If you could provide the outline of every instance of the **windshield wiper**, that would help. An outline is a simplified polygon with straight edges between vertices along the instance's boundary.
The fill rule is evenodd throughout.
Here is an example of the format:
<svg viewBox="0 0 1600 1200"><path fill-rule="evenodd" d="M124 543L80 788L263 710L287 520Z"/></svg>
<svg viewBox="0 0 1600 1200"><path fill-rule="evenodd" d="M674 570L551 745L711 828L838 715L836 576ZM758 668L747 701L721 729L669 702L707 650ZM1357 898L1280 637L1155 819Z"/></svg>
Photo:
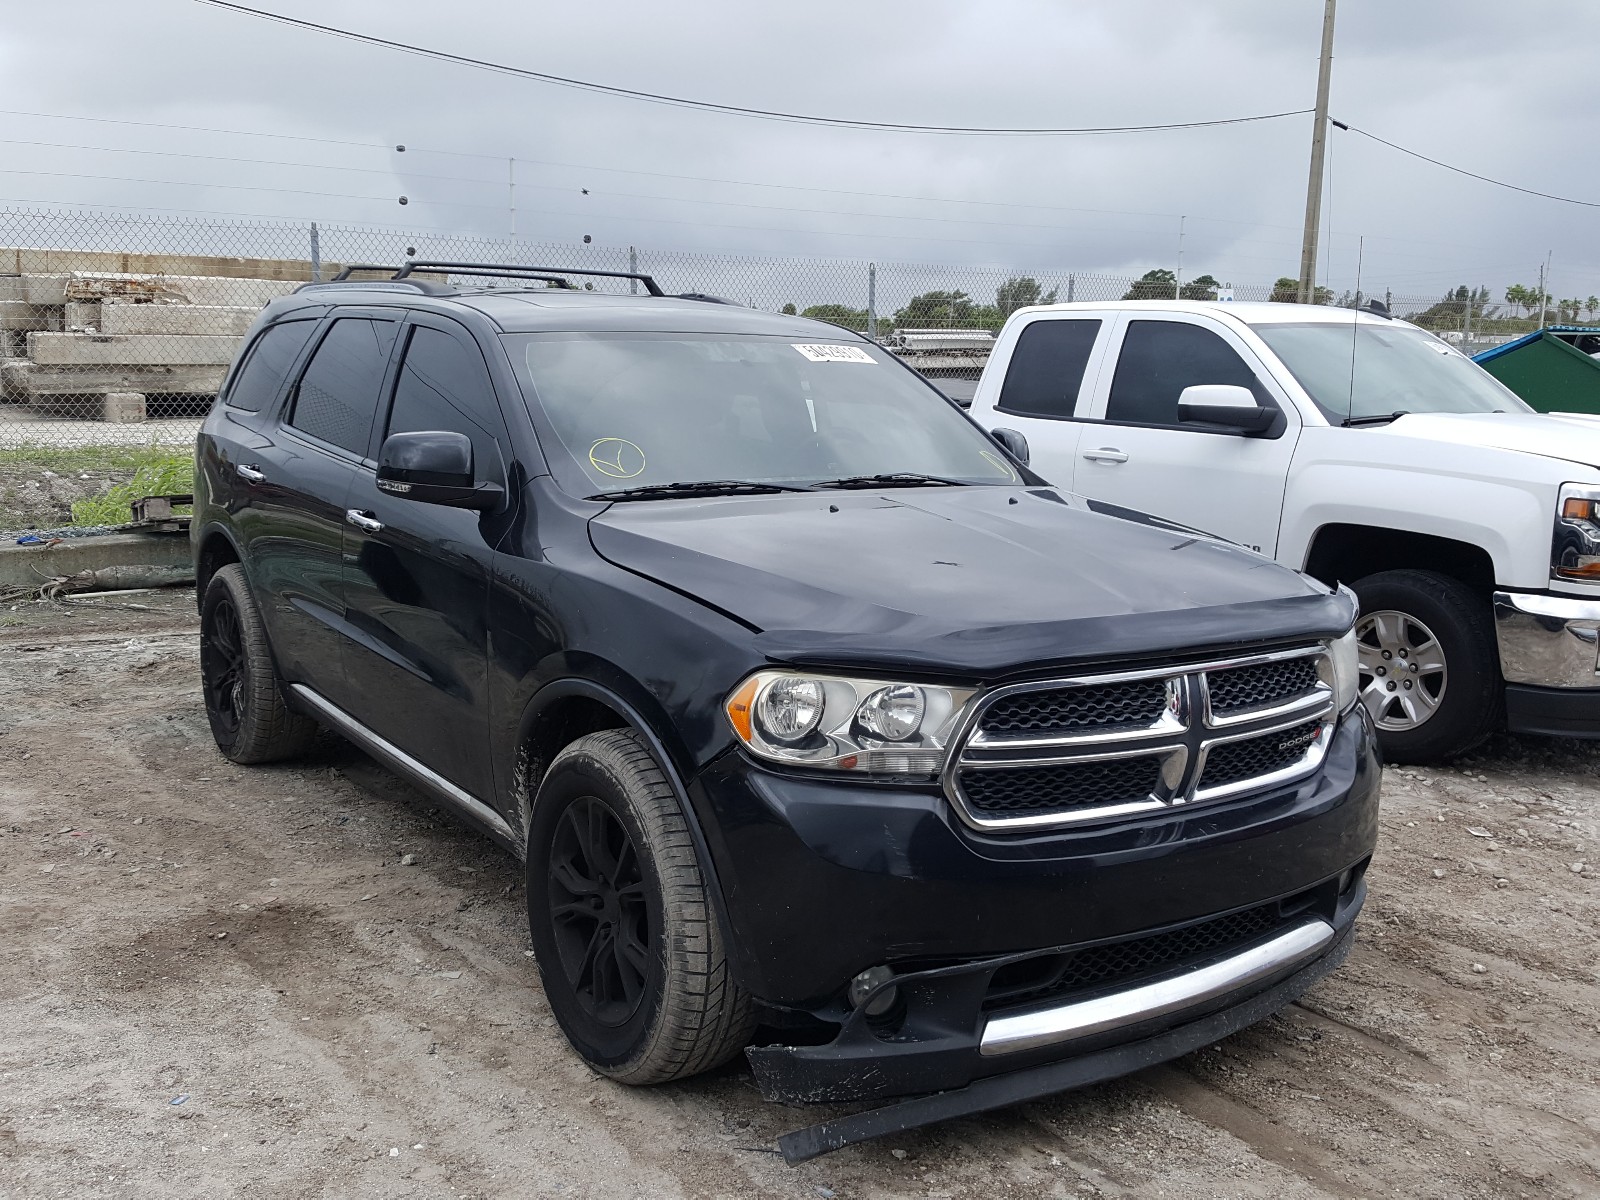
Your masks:
<svg viewBox="0 0 1600 1200"><path fill-rule="evenodd" d="M1406 415L1411 415L1405 410L1400 410L1391 413L1358 417L1348 417L1341 421L1341 427L1356 427L1388 423Z"/></svg>
<svg viewBox="0 0 1600 1200"><path fill-rule="evenodd" d="M766 482L736 480L708 480L661 483L599 493L586 496L590 500L627 501L663 498L749 494L768 494L782 492L801 492L811 490L801 486Z"/></svg>
<svg viewBox="0 0 1600 1200"><path fill-rule="evenodd" d="M965 481L913 472L900 472L855 476L817 482L814 486L820 488L853 489L868 489L876 487L901 486L969 486Z"/></svg>

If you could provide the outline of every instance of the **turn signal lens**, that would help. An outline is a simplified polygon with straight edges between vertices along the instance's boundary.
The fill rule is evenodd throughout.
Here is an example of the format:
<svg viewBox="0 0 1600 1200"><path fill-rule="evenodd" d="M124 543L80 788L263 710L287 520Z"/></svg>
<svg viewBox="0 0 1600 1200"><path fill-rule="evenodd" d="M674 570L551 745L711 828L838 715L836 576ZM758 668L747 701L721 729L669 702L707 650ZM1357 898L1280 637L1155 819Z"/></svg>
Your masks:
<svg viewBox="0 0 1600 1200"><path fill-rule="evenodd" d="M1563 501L1562 514L1563 518L1571 520L1594 520L1596 504L1593 500L1569 497Z"/></svg>
<svg viewBox="0 0 1600 1200"><path fill-rule="evenodd" d="M752 709L754 698L759 686L759 678L752 677L739 687L727 701L726 710L733 726L742 741L748 742L753 738L752 725Z"/></svg>

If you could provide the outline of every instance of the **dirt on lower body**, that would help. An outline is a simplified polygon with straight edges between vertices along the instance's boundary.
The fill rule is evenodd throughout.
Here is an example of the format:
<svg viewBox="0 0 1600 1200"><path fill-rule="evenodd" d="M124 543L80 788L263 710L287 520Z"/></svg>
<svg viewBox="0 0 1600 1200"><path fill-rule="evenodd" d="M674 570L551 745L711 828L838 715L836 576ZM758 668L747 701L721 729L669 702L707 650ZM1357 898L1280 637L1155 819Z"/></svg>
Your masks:
<svg viewBox="0 0 1600 1200"><path fill-rule="evenodd" d="M1600 753L1577 744L1503 739L1488 753L1448 769L1387 769L1380 842L1353 958L1287 1011L1207 1050L1111 1084L878 1141L791 1168L773 1151L777 1135L839 1111L763 1104L742 1065L677 1085L633 1091L593 1074L572 1054L550 1018L528 950L520 866L484 839L460 830L355 749L329 735L304 762L270 768L235 768L215 752L199 701L192 592L141 599L146 608L27 606L0 615L0 1197L157 1196L984 1197L1571 1197L1600 1195L1600 990L1593 834Z"/></svg>

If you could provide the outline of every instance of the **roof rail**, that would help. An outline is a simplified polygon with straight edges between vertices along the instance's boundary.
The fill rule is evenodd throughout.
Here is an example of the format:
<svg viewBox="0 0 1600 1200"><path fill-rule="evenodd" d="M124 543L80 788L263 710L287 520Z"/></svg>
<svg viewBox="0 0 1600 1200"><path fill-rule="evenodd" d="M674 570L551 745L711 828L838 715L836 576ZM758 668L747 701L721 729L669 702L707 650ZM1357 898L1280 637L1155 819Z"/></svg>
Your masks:
<svg viewBox="0 0 1600 1200"><path fill-rule="evenodd" d="M414 270L439 271L456 275L475 275L496 278L521 278L543 280L573 291L573 285L564 276L579 275L633 280L643 284L652 297L664 297L665 293L650 275L640 273L539 266L527 267L515 264L478 263L431 260L410 260L393 275L395 281L405 280Z"/></svg>

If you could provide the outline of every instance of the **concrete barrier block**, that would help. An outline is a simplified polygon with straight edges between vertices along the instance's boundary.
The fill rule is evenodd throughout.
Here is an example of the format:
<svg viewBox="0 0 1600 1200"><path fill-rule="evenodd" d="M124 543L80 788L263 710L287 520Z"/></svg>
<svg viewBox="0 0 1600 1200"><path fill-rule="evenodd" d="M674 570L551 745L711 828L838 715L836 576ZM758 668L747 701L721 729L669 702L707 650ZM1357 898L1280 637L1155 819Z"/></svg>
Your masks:
<svg viewBox="0 0 1600 1200"><path fill-rule="evenodd" d="M44 366L23 359L0 363L0 386L16 396L31 397L98 395L106 392L135 391L148 395L215 395L225 377L227 368L222 366Z"/></svg>
<svg viewBox="0 0 1600 1200"><path fill-rule="evenodd" d="M61 329L62 309L31 304L21 300L0 300L0 330L49 331Z"/></svg>
<svg viewBox="0 0 1600 1200"><path fill-rule="evenodd" d="M123 424L144 422L147 418L146 398L142 393L126 392L107 392L101 398L100 420L107 423Z"/></svg>
<svg viewBox="0 0 1600 1200"><path fill-rule="evenodd" d="M93 329L98 331L100 327L102 305L97 302L76 302L68 301L63 307L63 323L65 328L69 330Z"/></svg>
<svg viewBox="0 0 1600 1200"><path fill-rule="evenodd" d="M108 301L102 305L98 315L100 331L109 334L186 334L243 336L259 312L259 307L247 306L144 304L127 304Z"/></svg>
<svg viewBox="0 0 1600 1200"><path fill-rule="evenodd" d="M237 336L182 334L120 335L68 333L29 333L28 338L28 356L40 366L157 365L186 366L224 366L232 362L240 341Z"/></svg>
<svg viewBox="0 0 1600 1200"><path fill-rule="evenodd" d="M193 566L193 554L188 537L176 534L129 533L70 539L49 547L0 546L0 588L25 587L37 588L46 579L115 566Z"/></svg>

